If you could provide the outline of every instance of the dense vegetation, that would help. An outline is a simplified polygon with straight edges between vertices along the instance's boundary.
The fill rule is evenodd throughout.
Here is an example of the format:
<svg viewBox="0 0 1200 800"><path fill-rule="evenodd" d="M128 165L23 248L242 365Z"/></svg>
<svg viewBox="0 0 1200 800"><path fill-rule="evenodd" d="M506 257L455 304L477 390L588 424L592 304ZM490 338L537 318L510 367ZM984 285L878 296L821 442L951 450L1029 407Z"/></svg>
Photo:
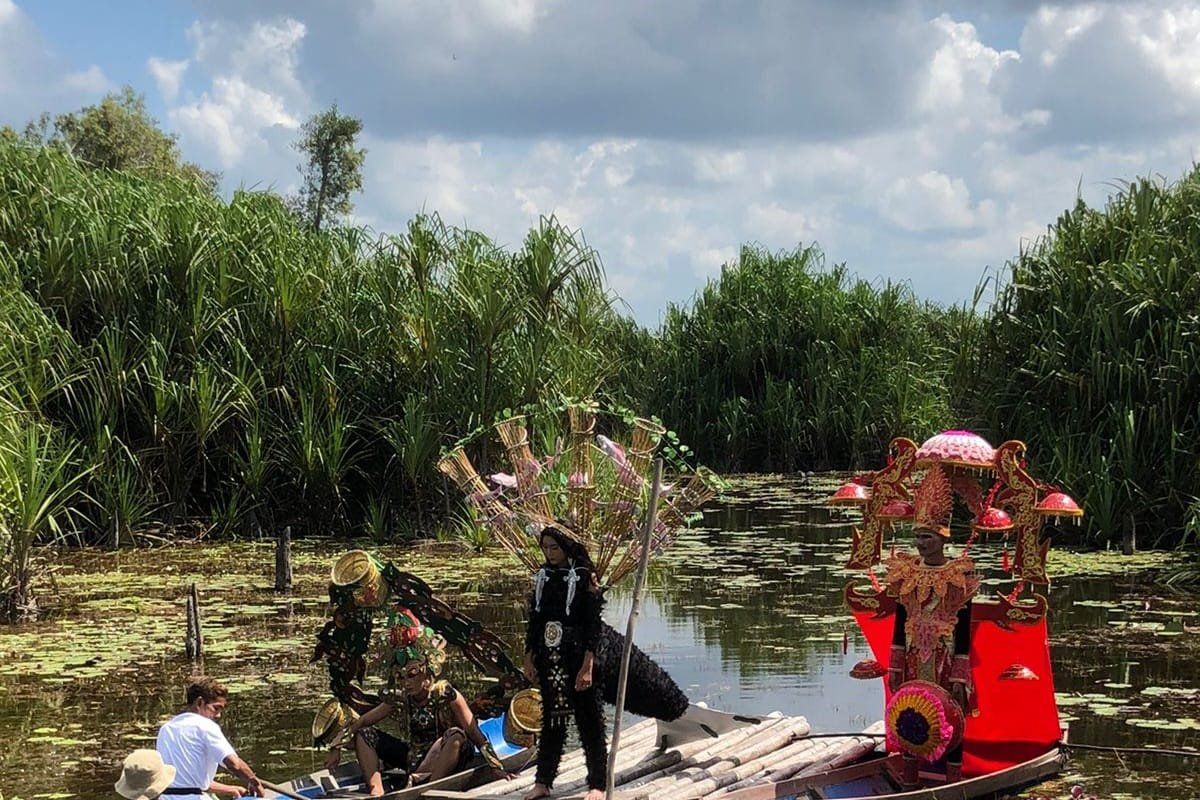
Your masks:
<svg viewBox="0 0 1200 800"><path fill-rule="evenodd" d="M1062 481L1086 503L1095 540L1112 539L1133 523L1174 543L1198 533L1200 345L1200 174L1169 187L1139 182L1098 211L1081 206L1064 215L1042 241L1019 255L993 309L983 313L922 303L905 284L873 286L825 264L816 247L775 254L748 247L686 307L671 307L660 331L644 331L616 310L596 255L578 234L546 219L512 252L483 235L419 216L399 235L376 236L358 228L305 226L275 194L240 191L227 203L189 176L91 169L60 149L0 136L0 555L0 585L9 613L27 604L22 577L31 543L61 537L110 545L183 527L247 534L291 524L304 532L363 530L381 537L428 531L446 493L432 466L439 449L511 407L599 394L659 415L716 468L786 470L873 465L886 439L901 433L919 438L951 424L977 424L995 439L1018 437L1030 442L1039 473Z"/></svg>
<svg viewBox="0 0 1200 800"><path fill-rule="evenodd" d="M273 194L240 192L227 204L187 180L87 170L54 149L0 144L0 495L4 500L4 552L20 561L28 542L70 533L84 541L117 543L149 528L191 523L237 533L290 524L305 532L342 531L360 524L381 536L409 523L439 485L432 464L442 446L510 407L548 395L589 396L608 380L614 364L606 339L630 326L613 309L596 257L577 237L549 219L530 232L521 250L507 253L481 234L442 227L436 218L418 217L402 235L374 238L355 228L309 233Z"/></svg>
<svg viewBox="0 0 1200 800"><path fill-rule="evenodd" d="M937 432L953 420L946 381L952 358L947 326L975 323L973 317L918 301L906 284L887 284L880 288L850 278L842 265L826 270L819 250L813 246L775 255L746 246L737 261L700 291L690 308L670 307L658 335L644 337L641 352L643 382L629 387L679 431L705 462L722 469L791 471L875 465L890 438L901 434L919 437Z"/></svg>
<svg viewBox="0 0 1200 800"><path fill-rule="evenodd" d="M1172 186L1144 179L1128 186L1100 210L1080 203L1062 215L1043 238L1012 262L1010 280L1002 289L977 346L963 353L974 363L965 366L958 401L987 430L1025 438L1035 450L1041 472L1073 488L1089 515L1089 527L1099 541L1116 540L1135 529L1142 543L1196 542L1200 533L1200 175L1199 168Z"/></svg>

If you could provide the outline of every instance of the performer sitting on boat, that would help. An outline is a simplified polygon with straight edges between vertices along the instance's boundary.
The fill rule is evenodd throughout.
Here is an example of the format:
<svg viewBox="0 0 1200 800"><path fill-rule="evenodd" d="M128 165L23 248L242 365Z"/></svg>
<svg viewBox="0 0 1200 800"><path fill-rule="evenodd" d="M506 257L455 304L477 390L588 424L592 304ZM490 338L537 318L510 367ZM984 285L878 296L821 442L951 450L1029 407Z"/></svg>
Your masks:
<svg viewBox="0 0 1200 800"><path fill-rule="evenodd" d="M543 729L538 752L536 782L526 800L549 796L561 760L569 719L574 716L585 758L589 800L603 797L606 786L607 749L603 703L607 699L615 704L619 663L625 639L600 618L604 602L591 558L584 546L558 527L548 526L541 531L540 544L546 562L534 575L534 587L530 597L524 664L527 676L541 688ZM637 714L667 720L678 719L687 709L687 698L666 672L635 646L632 650L625 708Z"/></svg>
<svg viewBox="0 0 1200 800"><path fill-rule="evenodd" d="M384 788L380 772L381 763L408 770L410 786L437 780L466 767L477 749L491 767L503 771L503 766L462 694L447 681L439 678L446 657L444 640L404 609L391 609L387 624L388 682L379 704L348 724L333 745L325 767L331 769L337 765L344 742L352 739L361 770L371 796L383 796ZM406 712L410 739L407 743L375 727L401 708Z"/></svg>
<svg viewBox="0 0 1200 800"><path fill-rule="evenodd" d="M885 587L897 603L888 673L889 688L896 693L907 681L925 681L946 689L963 711L964 719L969 716L968 700L972 689L969 657L971 634L971 602L980 585L973 562L967 555L948 560L944 546L951 533L948 524L951 511L952 489L942 468L934 465L916 493L914 531L917 554L897 554L886 562ZM946 752L946 782L961 780L962 743L960 738L957 745ZM905 752L905 783L916 785L918 778L918 762L915 755Z"/></svg>

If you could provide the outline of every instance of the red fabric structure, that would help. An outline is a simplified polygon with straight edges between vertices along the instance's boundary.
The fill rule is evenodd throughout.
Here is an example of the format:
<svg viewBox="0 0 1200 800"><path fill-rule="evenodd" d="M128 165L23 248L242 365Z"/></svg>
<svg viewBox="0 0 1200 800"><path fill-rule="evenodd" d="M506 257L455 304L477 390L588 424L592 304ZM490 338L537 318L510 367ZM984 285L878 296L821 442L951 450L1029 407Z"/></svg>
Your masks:
<svg viewBox="0 0 1200 800"><path fill-rule="evenodd" d="M974 619L972 623L971 667L975 693L973 700L976 713L967 718L963 757L963 777L986 775L1030 759L1048 751L1061 737L1051 668L1046 621L1042 618L1034 623L1005 629L989 619ZM855 612L853 616L866 638L877 661L886 669L889 661L894 619L891 614L878 619L871 614ZM1012 664L1023 664L1038 676L1038 680L1000 680L1001 674ZM891 694L885 677L883 681L886 704Z"/></svg>

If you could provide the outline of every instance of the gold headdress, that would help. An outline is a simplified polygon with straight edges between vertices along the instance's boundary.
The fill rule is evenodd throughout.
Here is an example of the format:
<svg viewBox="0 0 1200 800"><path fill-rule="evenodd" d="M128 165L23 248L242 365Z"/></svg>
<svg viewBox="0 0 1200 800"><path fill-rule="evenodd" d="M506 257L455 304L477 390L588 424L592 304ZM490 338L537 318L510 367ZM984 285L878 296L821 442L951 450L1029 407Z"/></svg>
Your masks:
<svg viewBox="0 0 1200 800"><path fill-rule="evenodd" d="M493 489L481 478L461 445L441 459L438 469L451 478L501 545L532 571L538 569L543 561L537 538L543 528L551 525L585 546L593 557L597 579L606 586L618 582L636 567L640 553L639 534L650 497L648 474L652 459L666 430L650 419L632 419L628 448L596 431L596 411L593 405L581 404L567 408L567 448L539 461L532 452L525 417L517 416L500 421L494 427L503 445L512 472L492 474ZM716 495L716 481L711 472L701 469L676 475L660 492L656 525L651 538L651 557L669 545L690 514Z"/></svg>
<svg viewBox="0 0 1200 800"><path fill-rule="evenodd" d="M949 523L953 501L953 493L951 484L942 465L936 463L929 465L925 476L915 491L915 502L914 531L921 530L931 531L943 537L950 537Z"/></svg>

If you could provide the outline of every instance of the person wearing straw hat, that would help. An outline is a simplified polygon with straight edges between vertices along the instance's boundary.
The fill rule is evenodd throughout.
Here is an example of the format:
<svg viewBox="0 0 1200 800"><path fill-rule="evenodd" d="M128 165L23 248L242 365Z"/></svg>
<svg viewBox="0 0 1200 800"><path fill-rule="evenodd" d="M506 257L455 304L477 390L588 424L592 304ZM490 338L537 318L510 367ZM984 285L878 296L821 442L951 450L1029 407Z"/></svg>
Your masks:
<svg viewBox="0 0 1200 800"><path fill-rule="evenodd" d="M171 785L161 793L184 800L201 800L203 791L237 798L247 794L262 796L264 791L262 784L248 764L239 757L217 723L228 703L228 690L213 678L200 677L192 680L186 691L187 708L164 724L157 733L156 748L165 763L173 766L177 770ZM221 765L244 781L247 789L214 781L216 771Z"/></svg>
<svg viewBox="0 0 1200 800"><path fill-rule="evenodd" d="M123 763L121 775L114 785L115 791L127 800L152 800L159 797L175 778L176 768L163 762L161 755L153 749L137 749L126 757Z"/></svg>
<svg viewBox="0 0 1200 800"><path fill-rule="evenodd" d="M387 634L388 683L381 703L343 727L341 736L335 739L325 766L329 769L336 767L344 742L352 741L370 796L384 795L381 765L401 767L409 771L409 785L414 786L433 781L466 768L477 750L489 766L504 773L502 763L463 696L446 680L438 679L446 658L445 641L406 610L394 608L388 613ZM378 729L377 725L402 708L407 712L410 742L405 742Z"/></svg>

